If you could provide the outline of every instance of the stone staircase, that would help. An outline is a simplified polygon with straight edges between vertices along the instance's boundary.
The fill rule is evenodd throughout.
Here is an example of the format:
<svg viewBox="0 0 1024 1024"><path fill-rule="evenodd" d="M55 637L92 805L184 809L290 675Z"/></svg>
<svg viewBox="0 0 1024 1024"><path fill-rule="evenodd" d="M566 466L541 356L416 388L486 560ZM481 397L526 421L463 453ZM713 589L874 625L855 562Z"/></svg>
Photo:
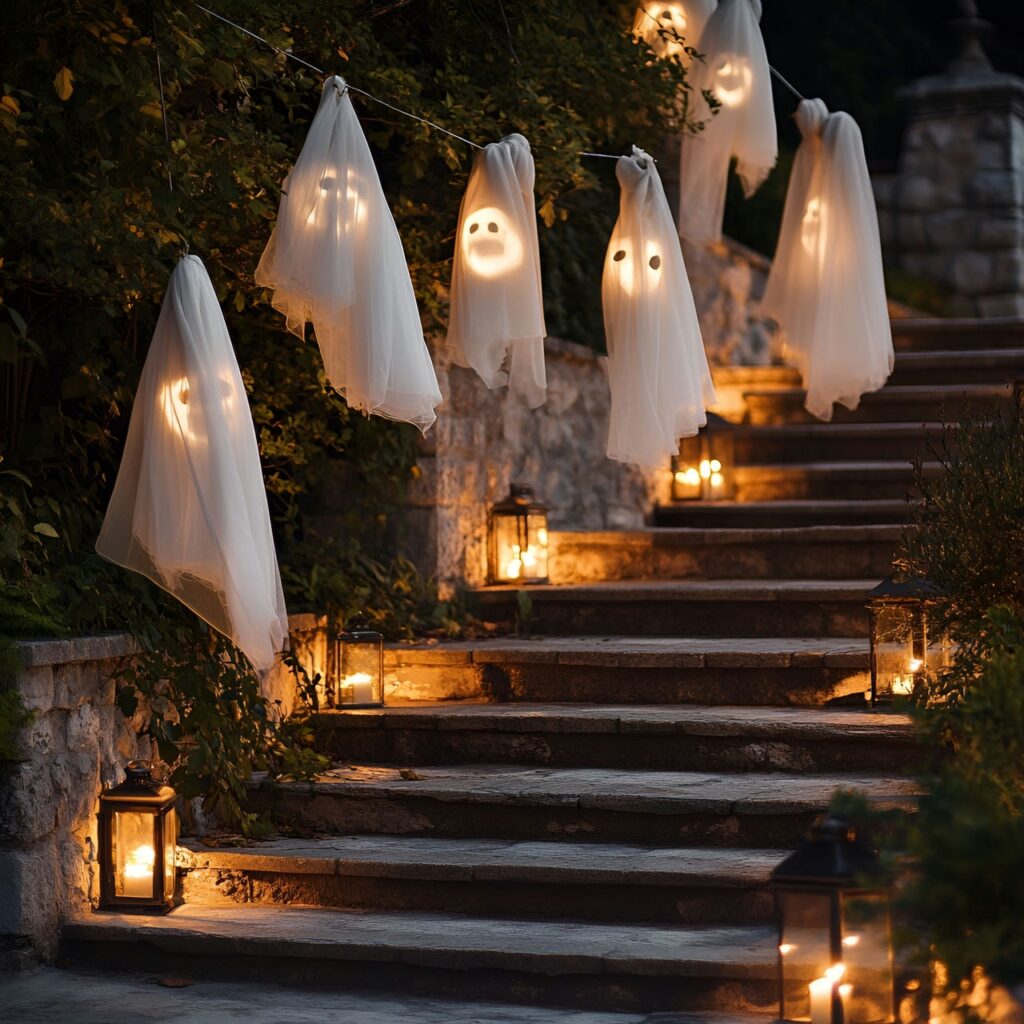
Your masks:
<svg viewBox="0 0 1024 1024"><path fill-rule="evenodd" d="M729 1012L729 1020L766 1020L777 1008L776 953L768 875L840 788L861 788L880 802L911 808L915 789L904 773L915 757L909 723L902 714L825 707L830 699L865 690L869 663L864 593L888 572L905 515L910 463L967 395L1012 400L1012 381L1024 367L1021 323L898 322L896 382L858 411L826 425L808 422L788 380L746 395L750 422L739 431L740 501L659 507L651 530L552 533L553 586L529 588L527 634L479 641L395 646L386 656L391 702L384 710L323 712L318 743L338 766L315 782L262 786L252 803L299 835L241 848L185 847L181 907L163 919L96 914L65 929L66 955L92 965L485 998L544 1006L641 1011ZM475 595L479 614L508 621L525 606L513 590L485 587Z"/></svg>

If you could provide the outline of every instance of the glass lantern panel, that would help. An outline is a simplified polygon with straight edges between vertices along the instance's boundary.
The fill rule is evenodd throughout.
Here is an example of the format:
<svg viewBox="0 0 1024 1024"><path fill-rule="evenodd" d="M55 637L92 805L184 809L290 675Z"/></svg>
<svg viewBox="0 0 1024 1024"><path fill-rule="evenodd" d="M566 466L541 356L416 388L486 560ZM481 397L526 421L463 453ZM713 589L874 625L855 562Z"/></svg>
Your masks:
<svg viewBox="0 0 1024 1024"><path fill-rule="evenodd" d="M175 887L175 862L177 831L177 818L175 809L172 808L165 814L163 824L164 852L164 897L169 898L173 895Z"/></svg>
<svg viewBox="0 0 1024 1024"><path fill-rule="evenodd" d="M366 641L343 641L340 645L340 668L337 700L337 704L372 704L381 702L381 644L375 640Z"/></svg>
<svg viewBox="0 0 1024 1024"><path fill-rule="evenodd" d="M887 897L881 893L844 893L841 900L843 962L846 966L845 979L851 986L850 997L847 1006L846 1024L888 1024L894 1020L893 1010L894 1002L892 951Z"/></svg>
<svg viewBox="0 0 1024 1024"><path fill-rule="evenodd" d="M831 894L822 892L780 891L778 895L780 917L782 924L779 951L782 968L782 1011L785 1020L811 1020L811 1013L809 984L813 981L824 976L826 970L833 965L831 938Z"/></svg>
<svg viewBox="0 0 1024 1024"><path fill-rule="evenodd" d="M522 554L523 572L524 577L530 579L546 579L548 575L548 535L547 518L545 514L533 513L528 516L527 533L527 545Z"/></svg>
<svg viewBox="0 0 1024 1024"><path fill-rule="evenodd" d="M674 461L673 496L674 500L697 500L703 497L703 480L700 474L703 445L700 437L681 439L678 455Z"/></svg>
<svg viewBox="0 0 1024 1024"><path fill-rule="evenodd" d="M731 478L733 458L732 453L733 448L731 436L720 433L708 437L707 451L700 467L700 474L704 483L705 497L711 500L719 500L731 497Z"/></svg>
<svg viewBox="0 0 1024 1024"><path fill-rule="evenodd" d="M495 563L495 579L499 582L512 582L535 579L546 579L548 575L548 536L547 517L542 513L527 513L495 516L493 523Z"/></svg>
<svg viewBox="0 0 1024 1024"><path fill-rule="evenodd" d="M923 616L918 607L894 604L880 606L874 611L873 654L878 696L909 696L913 691L916 678L926 667L926 641Z"/></svg>
<svg viewBox="0 0 1024 1024"><path fill-rule="evenodd" d="M154 899L154 875L156 859L155 817L152 813L133 811L114 811L111 833L115 896Z"/></svg>

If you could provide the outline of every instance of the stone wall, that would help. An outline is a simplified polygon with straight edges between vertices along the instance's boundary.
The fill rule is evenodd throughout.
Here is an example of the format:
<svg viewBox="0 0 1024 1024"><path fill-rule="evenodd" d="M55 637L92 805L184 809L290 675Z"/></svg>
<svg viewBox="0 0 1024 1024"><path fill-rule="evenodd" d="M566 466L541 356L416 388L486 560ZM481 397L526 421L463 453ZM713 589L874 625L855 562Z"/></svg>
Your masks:
<svg viewBox="0 0 1024 1024"><path fill-rule="evenodd" d="M947 299L950 316L1024 316L1024 79L992 70L976 38L968 33L963 51L946 72L914 82L901 93L910 108L897 173L874 178L883 248L887 265L939 285Z"/></svg>
<svg viewBox="0 0 1024 1024"><path fill-rule="evenodd" d="M129 634L113 634L97 637L19 642L22 667L13 684L33 718L17 737L18 760L0 765L0 969L21 968L54 956L62 922L90 909L98 895L96 816L100 788L121 782L126 761L154 756L149 739L140 735L150 712L144 704L127 720L115 703L118 680L136 649ZM290 617L293 646L308 672L324 671L326 642L322 620L308 614ZM279 664L266 682L269 693L290 711L294 695L292 675Z"/></svg>

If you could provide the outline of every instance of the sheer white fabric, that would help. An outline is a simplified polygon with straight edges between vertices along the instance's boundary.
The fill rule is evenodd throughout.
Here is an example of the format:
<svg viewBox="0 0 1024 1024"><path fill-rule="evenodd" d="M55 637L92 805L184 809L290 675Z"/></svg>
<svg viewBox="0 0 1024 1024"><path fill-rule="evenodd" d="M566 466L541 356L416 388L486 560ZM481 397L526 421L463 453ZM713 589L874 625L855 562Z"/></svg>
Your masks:
<svg viewBox="0 0 1024 1024"><path fill-rule="evenodd" d="M697 46L706 59L694 62L690 71L692 116L707 123L701 132L682 137L680 161L680 233L687 240L700 243L720 241L728 173L731 156L737 159L736 170L747 198L754 193L766 178L777 160L777 135L768 62L758 22L761 14L760 0L722 0L707 21ZM702 95L703 88L711 91L722 105L713 117Z"/></svg>
<svg viewBox="0 0 1024 1024"><path fill-rule="evenodd" d="M436 418L434 410L442 400L423 334L415 296L398 231L379 182L372 156L342 78L335 76L326 81L319 106L297 160L285 182L275 227L255 274L256 283L273 291L273 306L285 315L289 330L303 338L306 322L312 323L328 379L354 409L428 428Z"/></svg>
<svg viewBox="0 0 1024 1024"><path fill-rule="evenodd" d="M806 409L821 420L831 420L835 401L853 410L863 394L881 388L892 371L894 355L883 275L877 215L859 128L851 117L843 112L829 114L822 100L801 101L795 116L803 137L793 164L777 247L761 308L779 322L784 334L787 352L801 372L807 392Z"/></svg>
<svg viewBox="0 0 1024 1024"><path fill-rule="evenodd" d="M601 283L611 397L610 427L607 451L609 458L647 468L663 467L678 448L678 438L695 435L706 422L706 406L715 402L715 395L679 241L665 193L653 160L634 146L632 156L618 159L616 171L621 190L619 215L607 251Z"/></svg>
<svg viewBox="0 0 1024 1024"><path fill-rule="evenodd" d="M547 396L543 341L545 333L534 193L534 163L528 142L522 135L514 134L486 147L477 154L460 210L453 264L448 338L458 364L474 368L490 389L508 384L511 391L519 393L530 407L540 406Z"/></svg>
<svg viewBox="0 0 1024 1024"><path fill-rule="evenodd" d="M691 46L696 48L702 31L715 7L718 0L646 0L637 9L633 27L633 34L636 39L645 41L659 58L674 58L690 63L683 47Z"/></svg>
<svg viewBox="0 0 1024 1024"><path fill-rule="evenodd" d="M181 260L172 274L135 397L124 454L96 548L101 556L150 578L235 643L260 673L266 673L287 641L288 625L254 428L244 387L220 306L202 261L194 255Z"/></svg>

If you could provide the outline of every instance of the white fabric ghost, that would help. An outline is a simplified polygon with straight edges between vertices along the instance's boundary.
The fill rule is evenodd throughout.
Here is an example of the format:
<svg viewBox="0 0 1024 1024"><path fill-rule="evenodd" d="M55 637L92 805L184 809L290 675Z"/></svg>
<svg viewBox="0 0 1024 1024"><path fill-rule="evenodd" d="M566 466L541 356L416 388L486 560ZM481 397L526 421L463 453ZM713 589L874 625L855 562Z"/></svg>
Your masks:
<svg viewBox="0 0 1024 1024"><path fill-rule="evenodd" d="M847 113L830 114L821 99L800 102L795 118L803 136L793 164L776 251L761 308L780 323L788 352L804 377L807 409L820 420L831 420L834 401L855 409L862 394L880 389L892 371L894 356L883 274L877 214L859 127Z"/></svg>
<svg viewBox="0 0 1024 1024"><path fill-rule="evenodd" d="M287 641L288 625L255 433L246 394L223 316L204 264L197 256L185 256L173 271L137 389L122 462L95 550L105 558L148 577L237 644L258 672L266 673Z"/></svg>
<svg viewBox="0 0 1024 1024"><path fill-rule="evenodd" d="M704 62L695 61L690 70L692 116L707 123L701 132L682 137L680 161L680 234L690 242L720 242L728 172L731 156L737 157L736 170L748 199L767 177L777 160L777 134L768 61L758 22L761 14L760 0L722 0L704 27L697 48L704 56ZM702 95L703 88L711 91L721 104L713 117Z"/></svg>
<svg viewBox="0 0 1024 1024"><path fill-rule="evenodd" d="M297 161L285 181L276 224L255 274L256 283L273 291L273 306L286 316L288 330L303 338L307 321L312 323L330 383L342 393L352 408L391 419L413 423L425 431L436 418L434 410L442 400L423 334L417 305L399 234L378 178L372 157L343 80L335 75L325 82L320 103Z"/></svg>
<svg viewBox="0 0 1024 1024"><path fill-rule="evenodd" d="M689 62L684 47L689 46L696 48L703 29L718 0L645 0L638 7L634 21L633 34L636 39L645 41L658 58L676 58Z"/></svg>
<svg viewBox="0 0 1024 1024"><path fill-rule="evenodd" d="M545 333L534 193L534 163L528 141L520 134L514 134L488 145L477 154L461 206L453 262L448 340L460 365L472 367L491 389L507 384L533 408L543 403L547 392L543 342Z"/></svg>
<svg viewBox="0 0 1024 1024"><path fill-rule="evenodd" d="M695 435L706 422L706 406L716 399L679 241L665 193L653 160L636 146L631 156L618 159L616 173L621 188L620 209L607 251L602 280L602 294L611 399L610 426L607 453L610 458L648 468L665 466L678 449L678 438Z"/></svg>

